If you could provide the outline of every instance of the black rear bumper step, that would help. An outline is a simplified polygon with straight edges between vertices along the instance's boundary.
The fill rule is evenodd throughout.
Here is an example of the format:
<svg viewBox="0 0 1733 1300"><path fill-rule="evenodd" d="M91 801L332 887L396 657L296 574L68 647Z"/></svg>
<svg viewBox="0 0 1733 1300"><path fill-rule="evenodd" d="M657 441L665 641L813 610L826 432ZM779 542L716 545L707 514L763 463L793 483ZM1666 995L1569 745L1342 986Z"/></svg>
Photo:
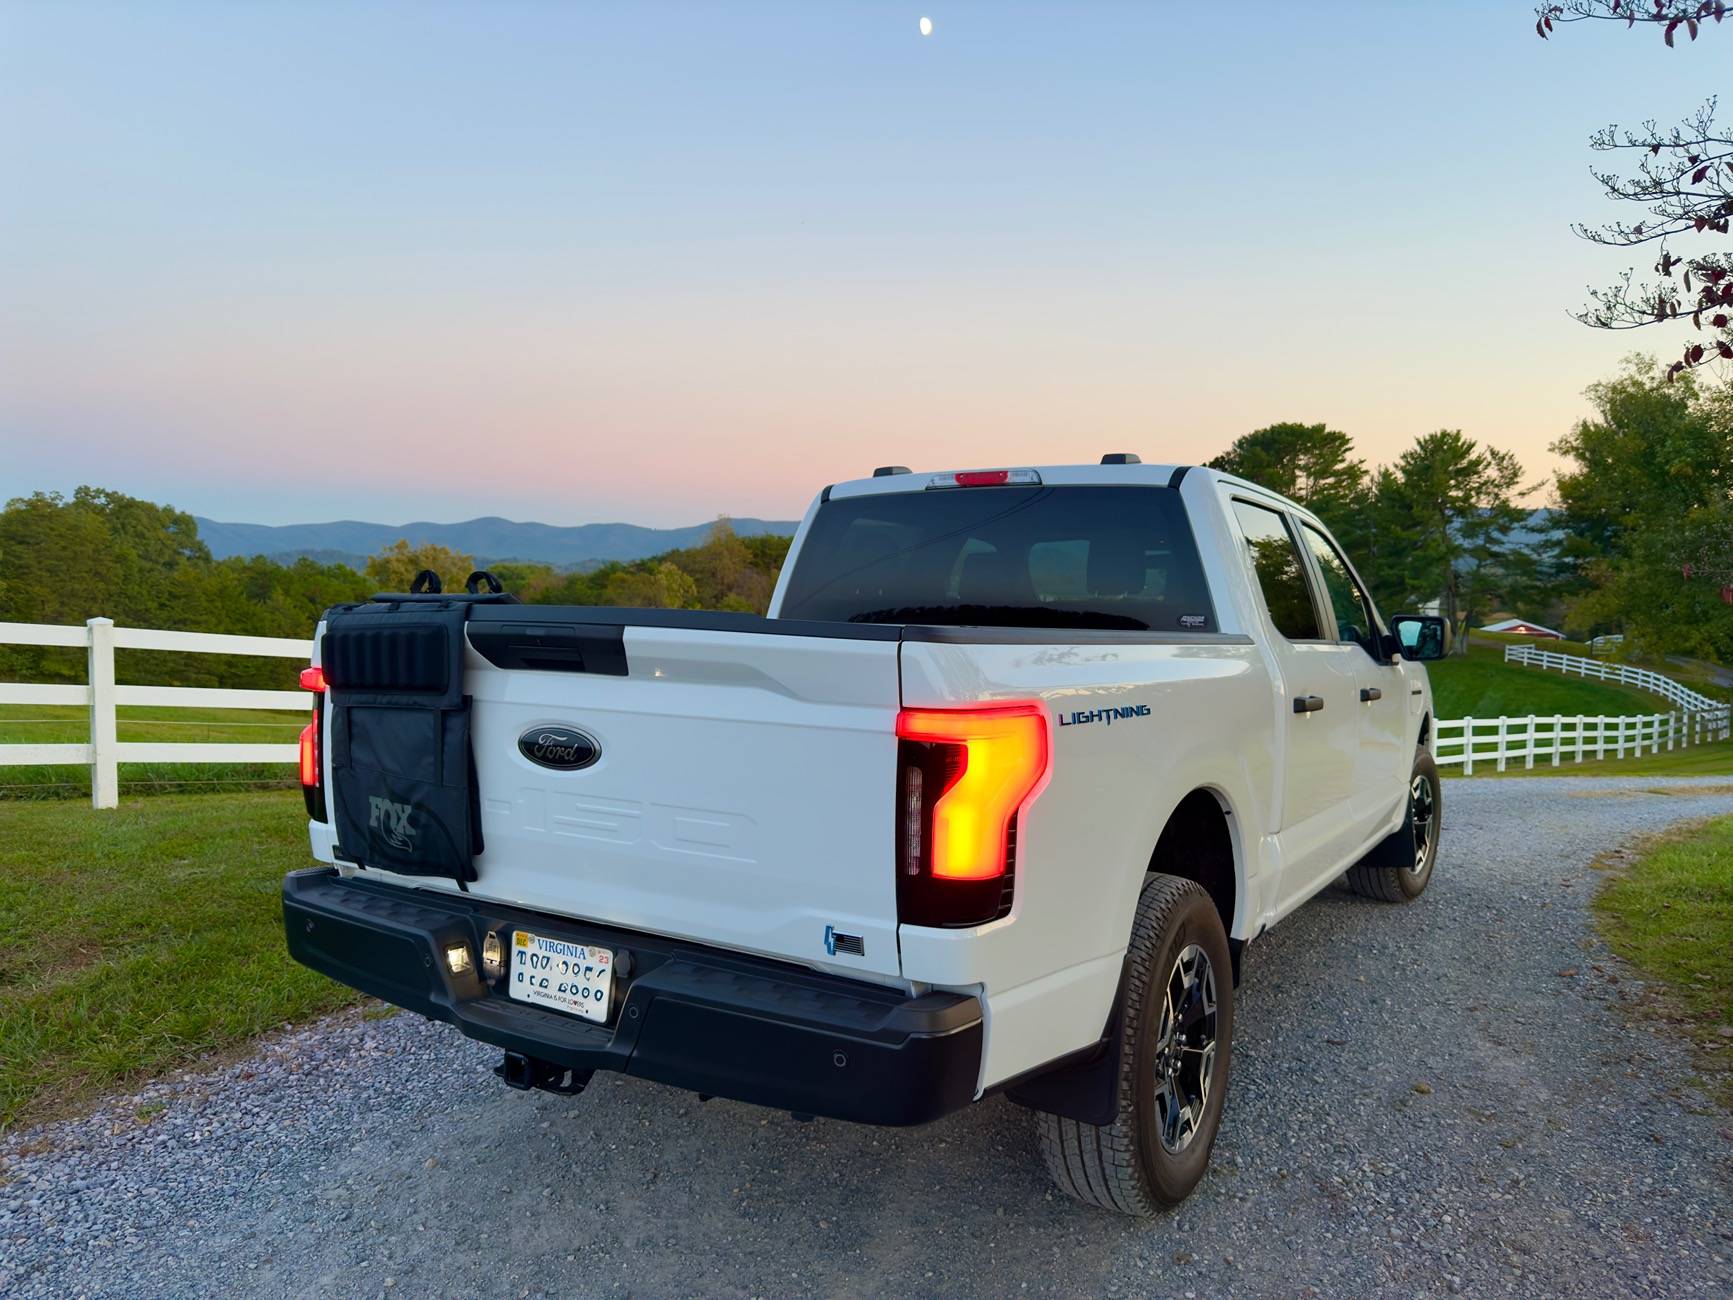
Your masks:
<svg viewBox="0 0 1733 1300"><path fill-rule="evenodd" d="M304 965L387 1002L457 1026L464 1034L522 1058L571 1071L574 1082L591 1070L612 1070L716 1096L802 1113L883 1125L925 1124L974 1100L984 1041L980 999L953 992L911 997L898 990L672 940L502 906L465 896L447 896L354 878L327 867L292 872L283 883L283 905L289 954ZM517 1001L485 981L477 968L451 975L444 958L445 948L463 941L478 961L485 932L515 927L630 954L616 985L608 1024L596 1024ZM520 1066L502 1075L514 1084L541 1083Z"/></svg>

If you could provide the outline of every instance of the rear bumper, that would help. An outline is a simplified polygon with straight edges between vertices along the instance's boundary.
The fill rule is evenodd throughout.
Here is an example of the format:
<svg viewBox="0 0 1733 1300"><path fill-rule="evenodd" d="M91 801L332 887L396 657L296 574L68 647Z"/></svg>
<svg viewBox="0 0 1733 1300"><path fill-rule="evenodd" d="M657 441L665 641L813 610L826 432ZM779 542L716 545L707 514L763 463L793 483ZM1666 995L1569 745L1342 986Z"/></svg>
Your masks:
<svg viewBox="0 0 1733 1300"><path fill-rule="evenodd" d="M282 889L289 954L304 965L380 999L458 1027L465 1035L511 1052L577 1070L612 1070L713 1095L802 1113L883 1125L922 1124L968 1104L975 1095L984 1037L980 999L952 992L910 997L898 991L781 963L487 903L339 876L331 867L290 873ZM454 977L442 957L446 947L463 940L478 960L484 933L514 925L630 955L618 968L609 1024L596 1024L516 1001L484 980L477 968Z"/></svg>

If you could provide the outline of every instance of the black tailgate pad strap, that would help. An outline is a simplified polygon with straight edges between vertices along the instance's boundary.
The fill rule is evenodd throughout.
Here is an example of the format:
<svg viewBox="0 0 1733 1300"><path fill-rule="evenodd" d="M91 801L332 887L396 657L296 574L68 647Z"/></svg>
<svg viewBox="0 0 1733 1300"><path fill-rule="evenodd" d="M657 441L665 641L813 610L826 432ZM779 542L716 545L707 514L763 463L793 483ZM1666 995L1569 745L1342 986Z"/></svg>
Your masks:
<svg viewBox="0 0 1733 1300"><path fill-rule="evenodd" d="M482 849L471 745L470 701L463 693L464 624L470 610L466 601L378 602L328 611L321 658L332 707L331 757L335 824L340 855L363 865L399 873L448 877L467 883L478 878L472 858Z"/></svg>

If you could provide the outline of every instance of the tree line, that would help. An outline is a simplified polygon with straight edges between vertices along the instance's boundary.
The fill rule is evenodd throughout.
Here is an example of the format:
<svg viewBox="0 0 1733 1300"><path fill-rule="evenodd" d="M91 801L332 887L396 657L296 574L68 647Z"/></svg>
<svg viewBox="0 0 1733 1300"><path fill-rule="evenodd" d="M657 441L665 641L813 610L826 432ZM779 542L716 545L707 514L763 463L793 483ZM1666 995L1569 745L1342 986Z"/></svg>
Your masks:
<svg viewBox="0 0 1733 1300"><path fill-rule="evenodd" d="M1390 464L1371 469L1354 454L1351 438L1324 425L1280 424L1246 434L1210 464L1280 491L1308 506L1337 534L1386 612L1436 604L1463 631L1495 612L1510 612L1581 637L1622 632L1633 655L1683 654L1733 662L1733 383L1701 371L1681 373L1636 356L1614 377L1587 390L1593 412L1551 447L1566 463L1551 484L1523 485L1524 471L1514 454L1446 429L1424 435ZM1552 507L1539 516L1520 501L1547 486Z"/></svg>
<svg viewBox="0 0 1733 1300"><path fill-rule="evenodd" d="M78 624L98 615L129 626L261 636L308 637L325 608L385 591L406 591L420 569L437 571L446 590L462 590L475 558L436 544L413 546L401 539L356 567L301 558L287 564L262 556L214 559L188 513L103 488L80 487L69 496L44 491L11 500L0 512L0 622ZM725 518L717 520L704 544L633 562L609 562L585 571L562 572L549 565L517 562L494 565L495 575L527 602L764 611L791 539L777 536L739 537ZM119 675L126 682L195 686L292 687L295 671L285 660L120 650ZM87 670L81 650L0 645L0 681L82 681Z"/></svg>
<svg viewBox="0 0 1733 1300"><path fill-rule="evenodd" d="M1324 424L1280 423L1247 433L1208 464L1274 489L1310 507L1336 533L1386 613L1437 605L1460 629L1477 625L1496 612L1509 612L1583 636L1621 632L1634 653L1684 653L1733 663L1733 385L1698 369L1673 378L1655 361L1634 357L1618 375L1588 390L1593 411L1552 447L1566 465L1551 484L1526 484L1515 455L1450 429L1424 434L1390 464L1369 466L1349 436ZM396 542L358 568L306 559L283 563L264 557L214 559L187 513L105 489L82 486L69 496L40 492L10 501L0 512L0 621L73 624L100 614L132 626L304 638L329 605L407 588L418 569L431 568L451 590L460 589L475 559L444 547ZM702 545L573 572L517 561L493 566L508 589L535 603L765 611L791 539L739 536L722 518ZM190 685L285 685L290 670L282 661L123 651L123 680ZM86 668L77 651L0 646L0 680L79 681ZM1522 501L1545 487L1553 507L1539 517Z"/></svg>

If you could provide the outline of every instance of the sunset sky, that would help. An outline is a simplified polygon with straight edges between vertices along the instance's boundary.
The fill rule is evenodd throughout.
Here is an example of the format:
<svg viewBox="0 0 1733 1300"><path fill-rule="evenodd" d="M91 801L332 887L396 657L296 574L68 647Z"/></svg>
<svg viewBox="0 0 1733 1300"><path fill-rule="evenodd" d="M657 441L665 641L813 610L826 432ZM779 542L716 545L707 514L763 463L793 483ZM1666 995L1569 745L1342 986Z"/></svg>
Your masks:
<svg viewBox="0 0 1733 1300"><path fill-rule="evenodd" d="M1181 462L1208 458L1245 430L1282 419L1330 422L1377 462L1440 426L1513 448L1538 479L1553 468L1545 447L1586 410L1580 391L1635 347L1675 352L1679 333L1594 333L1565 314L1625 263L1572 237L1569 221L1609 215L1589 174L1588 132L1605 123L1682 117L1726 81L1733 29L1669 52L1654 31L1577 26L1542 44L1527 3L927 4L69 4L13 0L0 6L0 495L97 483L222 519L275 523L350 517L392 522L495 514L553 522L693 523L720 513L796 517L818 486L894 461L927 468L1093 460L1110 449Z"/></svg>

